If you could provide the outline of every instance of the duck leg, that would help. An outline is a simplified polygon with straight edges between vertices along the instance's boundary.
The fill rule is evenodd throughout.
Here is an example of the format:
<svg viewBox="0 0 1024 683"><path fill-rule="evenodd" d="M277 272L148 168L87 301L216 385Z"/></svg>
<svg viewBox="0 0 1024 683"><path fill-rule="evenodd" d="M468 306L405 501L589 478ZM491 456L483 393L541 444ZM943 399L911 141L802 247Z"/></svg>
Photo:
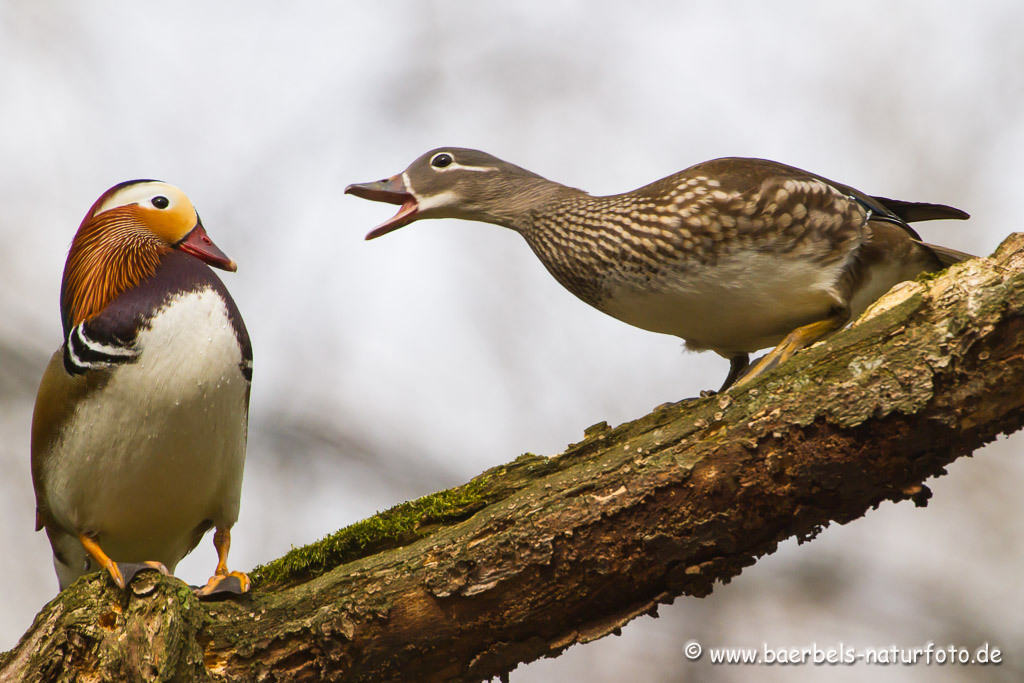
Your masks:
<svg viewBox="0 0 1024 683"><path fill-rule="evenodd" d="M83 547L97 565L106 570L116 584L123 590L126 586L139 571L146 569L153 569L165 575L171 575L162 563L155 561L147 561L139 563L118 563L114 561L104 552L95 538L88 534L82 533L77 536Z"/></svg>
<svg viewBox="0 0 1024 683"><path fill-rule="evenodd" d="M200 598L226 593L233 594L243 594L249 591L251 584L249 577L244 572L234 571L229 571L227 567L227 559L230 547L230 529L219 528L215 530L213 541L218 554L218 561L214 574L204 587L195 591Z"/></svg>
<svg viewBox="0 0 1024 683"><path fill-rule="evenodd" d="M771 351L767 354L745 375L734 384L738 387L745 385L789 359L799 350L813 343L844 326L849 318L849 311L844 310L835 312L827 318L799 327L792 331Z"/></svg>

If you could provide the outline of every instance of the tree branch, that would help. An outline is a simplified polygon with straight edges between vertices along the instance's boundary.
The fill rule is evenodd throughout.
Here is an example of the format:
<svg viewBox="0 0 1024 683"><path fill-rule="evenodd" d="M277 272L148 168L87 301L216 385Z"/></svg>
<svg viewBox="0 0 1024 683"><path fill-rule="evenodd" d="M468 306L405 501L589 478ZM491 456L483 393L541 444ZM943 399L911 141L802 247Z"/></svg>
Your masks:
<svg viewBox="0 0 1024 683"><path fill-rule="evenodd" d="M851 328L806 351L753 385L721 396L680 402L613 429L602 423L587 430L584 440L552 458L528 455L481 475L464 486L397 507L254 571L256 590L241 600L199 604L179 581L145 573L122 595L102 574L85 577L45 606L16 649L0 658L0 679L35 681L105 676L112 679L275 680L444 680L474 680L505 674L517 665L617 631L630 620L680 596L706 596L716 581L726 582L787 538L812 539L826 524L854 520L884 500L927 502L926 478L943 474L946 464L1024 423L1024 234L1010 237L991 258L971 260L935 278L898 286Z"/></svg>

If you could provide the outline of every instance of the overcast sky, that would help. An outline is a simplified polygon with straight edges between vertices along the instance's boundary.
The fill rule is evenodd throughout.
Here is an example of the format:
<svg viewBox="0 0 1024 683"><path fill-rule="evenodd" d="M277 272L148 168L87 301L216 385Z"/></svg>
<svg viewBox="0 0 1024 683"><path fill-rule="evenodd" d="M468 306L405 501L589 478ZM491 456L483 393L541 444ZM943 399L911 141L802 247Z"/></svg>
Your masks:
<svg viewBox="0 0 1024 683"><path fill-rule="evenodd" d="M165 179L189 193L211 236L240 266L224 278L246 319L255 351L249 454L240 520L233 535L232 564L244 570L398 502L455 484L526 451L553 455L601 419L617 424L722 382L728 363L714 355L683 353L679 340L631 328L581 304L554 282L516 234L493 226L453 221L422 222L369 244L361 238L394 209L341 194L345 184L391 176L429 148L445 145L477 147L555 180L601 194L626 191L709 158L734 155L774 158L878 195L951 204L972 213L971 222L922 225L926 240L985 255L1019 225L1020 161L1024 146L1024 5L1018 2L631 2L487 2L406 0L387 3L64 2L0 4L0 314L0 540L1 650L12 647L57 588L45 535L32 532L34 505L28 469L29 422L38 377L60 339L58 289L69 242L87 208L111 184L137 177ZM517 670L514 682L583 675L592 680L676 680L690 673L717 680L745 680L751 671L686 664L681 645L694 636L713 644L800 646L832 639L860 646L996 643L1010 650L1024 642L1020 435L953 464L926 510L891 504L799 548L791 542L704 601L684 599L628 626L622 636L575 648L561 658ZM900 667L868 672L893 680L959 680L964 670ZM178 567L183 579L202 583L216 562L209 538ZM811 680L819 670L758 669L762 680ZM971 670L971 676L1024 677L1019 658L997 669ZM828 672L851 681L866 675L861 667Z"/></svg>

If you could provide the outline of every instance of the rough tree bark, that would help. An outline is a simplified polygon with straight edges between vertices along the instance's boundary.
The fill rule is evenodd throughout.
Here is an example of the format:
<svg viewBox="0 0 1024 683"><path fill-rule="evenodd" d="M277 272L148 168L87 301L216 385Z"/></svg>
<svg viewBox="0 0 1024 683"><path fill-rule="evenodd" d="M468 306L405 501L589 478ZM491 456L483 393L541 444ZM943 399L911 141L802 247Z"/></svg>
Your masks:
<svg viewBox="0 0 1024 683"><path fill-rule="evenodd" d="M804 352L754 385L719 396L667 405L618 428L595 424L579 442L552 458L527 455L483 474L463 487L408 503L255 571L256 589L243 599L200 604L179 581L142 573L123 595L102 574L85 577L44 607L15 650L0 657L2 680L320 680L476 680L507 673L517 665L615 632L630 620L680 596L704 596L791 536L809 540L829 522L847 523L884 501L910 499L923 506L930 494L923 483L953 460L1024 424L1024 234L1010 237L993 256L959 264L938 277L898 286L851 328Z"/></svg>

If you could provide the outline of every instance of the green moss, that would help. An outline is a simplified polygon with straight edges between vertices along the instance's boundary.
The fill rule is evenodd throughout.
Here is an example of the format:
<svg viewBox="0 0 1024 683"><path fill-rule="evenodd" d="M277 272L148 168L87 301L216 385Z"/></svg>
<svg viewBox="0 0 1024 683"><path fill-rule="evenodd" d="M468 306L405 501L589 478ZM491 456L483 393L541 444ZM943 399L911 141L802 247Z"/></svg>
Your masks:
<svg viewBox="0 0 1024 683"><path fill-rule="evenodd" d="M284 556L268 564L257 566L250 574L254 586L263 587L308 579L321 575L337 566L384 550L402 546L429 535L441 525L466 519L485 507L504 498L557 468L550 459L531 454L524 454L512 462L485 472L464 485L422 497L416 500L403 503L338 531L316 542L300 548L294 548Z"/></svg>
<svg viewBox="0 0 1024 683"><path fill-rule="evenodd" d="M949 271L949 267L938 270L921 272L918 276L914 278L914 282L926 283L944 276Z"/></svg>

